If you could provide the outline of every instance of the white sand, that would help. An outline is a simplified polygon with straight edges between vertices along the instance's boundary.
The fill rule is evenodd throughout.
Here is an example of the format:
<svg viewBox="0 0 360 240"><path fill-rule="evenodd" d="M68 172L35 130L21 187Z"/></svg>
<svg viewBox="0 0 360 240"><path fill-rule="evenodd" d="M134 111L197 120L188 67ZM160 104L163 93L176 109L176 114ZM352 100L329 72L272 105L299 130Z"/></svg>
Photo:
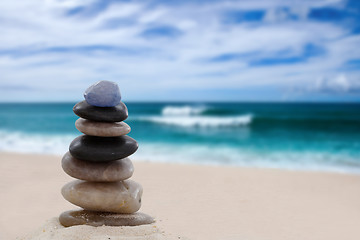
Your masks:
<svg viewBox="0 0 360 240"><path fill-rule="evenodd" d="M135 173L132 179L144 185L144 192L141 211L155 217L158 234L150 237L167 237L166 239L185 237L192 240L235 240L239 239L250 240L360 240L360 176L330 173L304 172L264 169L255 169L228 167L213 167L135 162ZM0 153L0 208L0 239L11 240L18 236L23 236L39 228L47 220L57 216L64 211L75 207L63 199L60 193L61 186L72 179L61 170L61 157ZM85 236L91 227L81 226L63 231L80 231L75 234ZM110 227L95 229L111 234ZM45 226L54 226L54 221ZM147 227L138 231L148 231Z"/></svg>
<svg viewBox="0 0 360 240"><path fill-rule="evenodd" d="M42 226L32 233L28 234L24 237L16 238L19 240L47 240L51 239L62 240L158 240L179 239L178 237L172 236L166 236L165 232L162 232L155 224L132 227L111 227L107 226L97 227L86 226L84 225L80 226L76 226L65 228L59 223L58 218L53 218L48 221Z"/></svg>

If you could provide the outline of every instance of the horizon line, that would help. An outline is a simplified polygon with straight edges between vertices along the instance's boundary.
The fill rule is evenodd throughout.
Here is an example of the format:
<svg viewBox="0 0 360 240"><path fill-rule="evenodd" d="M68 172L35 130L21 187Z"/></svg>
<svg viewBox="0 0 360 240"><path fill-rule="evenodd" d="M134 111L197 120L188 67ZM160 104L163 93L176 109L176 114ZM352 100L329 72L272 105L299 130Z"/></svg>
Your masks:
<svg viewBox="0 0 360 240"><path fill-rule="evenodd" d="M360 104L360 101L324 101L326 100L308 101L304 100L298 101L294 100L290 101L275 101L271 100L267 101L245 100L223 100L215 101L207 100L199 101L201 100L187 101L165 100L131 100L129 101L122 101L125 103L137 103L141 104L164 103L172 103L187 104L191 104L198 103L196 104L207 103L243 103L274 104L288 104L286 103L293 104ZM0 101L0 104L68 104L75 104L80 101L76 100L74 101L8 101L10 102L4 101Z"/></svg>

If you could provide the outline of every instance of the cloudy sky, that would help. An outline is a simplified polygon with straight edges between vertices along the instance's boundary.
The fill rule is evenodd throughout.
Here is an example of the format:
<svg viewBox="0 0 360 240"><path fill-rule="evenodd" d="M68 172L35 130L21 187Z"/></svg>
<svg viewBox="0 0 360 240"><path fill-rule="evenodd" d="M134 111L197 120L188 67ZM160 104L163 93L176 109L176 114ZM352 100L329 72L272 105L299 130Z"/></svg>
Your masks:
<svg viewBox="0 0 360 240"><path fill-rule="evenodd" d="M81 99L81 95L89 84L104 79L119 82L124 101L160 101L164 100L183 101L360 101L360 1L318 0L290 0L188 1L184 0L174 1L56 0L31 1L26 0L0 1L0 101L73 101Z"/></svg>

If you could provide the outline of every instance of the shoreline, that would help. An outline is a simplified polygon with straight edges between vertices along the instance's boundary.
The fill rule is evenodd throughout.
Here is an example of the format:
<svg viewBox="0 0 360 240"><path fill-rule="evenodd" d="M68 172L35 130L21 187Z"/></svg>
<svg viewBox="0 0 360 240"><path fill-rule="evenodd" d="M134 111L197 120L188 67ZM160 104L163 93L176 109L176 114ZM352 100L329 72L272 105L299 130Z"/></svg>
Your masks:
<svg viewBox="0 0 360 240"><path fill-rule="evenodd" d="M247 239L300 239L355 239L360 239L360 230L357 225L360 219L360 176L355 174L274 169L222 166L214 166L134 161L135 172L132 178L144 186L143 204L140 211L154 216L157 220L156 225L167 233L194 239L224 240ZM0 182L2 192L0 199L2 216L0 220L0 239L15 239L34 231L46 221L68 210L77 208L61 197L60 190L63 185L73 179L65 174L61 167L61 156L34 154L10 153L0 152L0 167L2 171Z"/></svg>
<svg viewBox="0 0 360 240"><path fill-rule="evenodd" d="M300 169L293 167L288 167L266 166L249 165L233 164L227 164L204 162L184 162L174 161L174 162L162 160L155 160L138 157L131 157L131 161L142 163L149 163L169 165L177 165L201 167L206 167L233 168L238 168L252 170L265 170L263 171L270 170L281 171L310 173L331 174L352 175L356 176L360 176L360 171L349 171L342 169L333 170L337 168L335 167L322 169L314 168L300 168ZM0 155L5 154L13 155L36 156L48 156L52 158L60 158L60 162L66 151L64 151L64 154L50 153L25 152L6 151L0 150Z"/></svg>

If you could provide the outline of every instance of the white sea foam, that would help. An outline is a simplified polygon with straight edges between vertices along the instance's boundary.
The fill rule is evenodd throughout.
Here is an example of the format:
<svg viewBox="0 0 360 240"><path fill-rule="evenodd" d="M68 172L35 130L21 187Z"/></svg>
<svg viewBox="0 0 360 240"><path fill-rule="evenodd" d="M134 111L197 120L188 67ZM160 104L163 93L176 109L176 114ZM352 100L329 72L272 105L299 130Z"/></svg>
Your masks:
<svg viewBox="0 0 360 240"><path fill-rule="evenodd" d="M162 109L162 115L167 116L183 116L198 115L202 113L208 109L204 106L167 106Z"/></svg>
<svg viewBox="0 0 360 240"><path fill-rule="evenodd" d="M140 117L135 120L151 122L161 124L171 125L175 126L184 127L203 127L207 128L212 127L228 127L245 126L250 124L252 120L252 117L249 113L248 115L244 115L228 117L203 116L154 116Z"/></svg>
<svg viewBox="0 0 360 240"><path fill-rule="evenodd" d="M17 132L0 131L0 151L14 152L29 153L52 154L56 154L60 155L65 153L68 149L70 142L77 136L73 135L53 135L33 134Z"/></svg>
<svg viewBox="0 0 360 240"><path fill-rule="evenodd" d="M256 150L236 148L225 145L217 145L217 147L205 144L173 144L163 142L159 143L141 142L139 150L131 158L135 160L142 160L166 162L172 162L196 164L217 165L229 165L255 167L280 168L299 170L297 169L320 171L343 172L348 172L360 174L360 165L358 160L346 155L338 154L315 152L290 152L280 151L260 152ZM48 135L2 131L0 129L0 151L28 153L53 154L61 156L68 151L69 144L77 136L73 135Z"/></svg>
<svg viewBox="0 0 360 240"><path fill-rule="evenodd" d="M224 145L219 145L215 147L209 145L199 144L183 144L179 145L162 143L149 143L147 142L142 144L138 151L133 156L134 159L161 162L173 162L180 163L214 165L223 165L268 168L279 168L292 170L321 171L351 173L360 174L360 165L358 159L349 156L338 154L315 152L301 152L293 151L289 152L283 151L275 151L263 152L255 150L235 148Z"/></svg>

